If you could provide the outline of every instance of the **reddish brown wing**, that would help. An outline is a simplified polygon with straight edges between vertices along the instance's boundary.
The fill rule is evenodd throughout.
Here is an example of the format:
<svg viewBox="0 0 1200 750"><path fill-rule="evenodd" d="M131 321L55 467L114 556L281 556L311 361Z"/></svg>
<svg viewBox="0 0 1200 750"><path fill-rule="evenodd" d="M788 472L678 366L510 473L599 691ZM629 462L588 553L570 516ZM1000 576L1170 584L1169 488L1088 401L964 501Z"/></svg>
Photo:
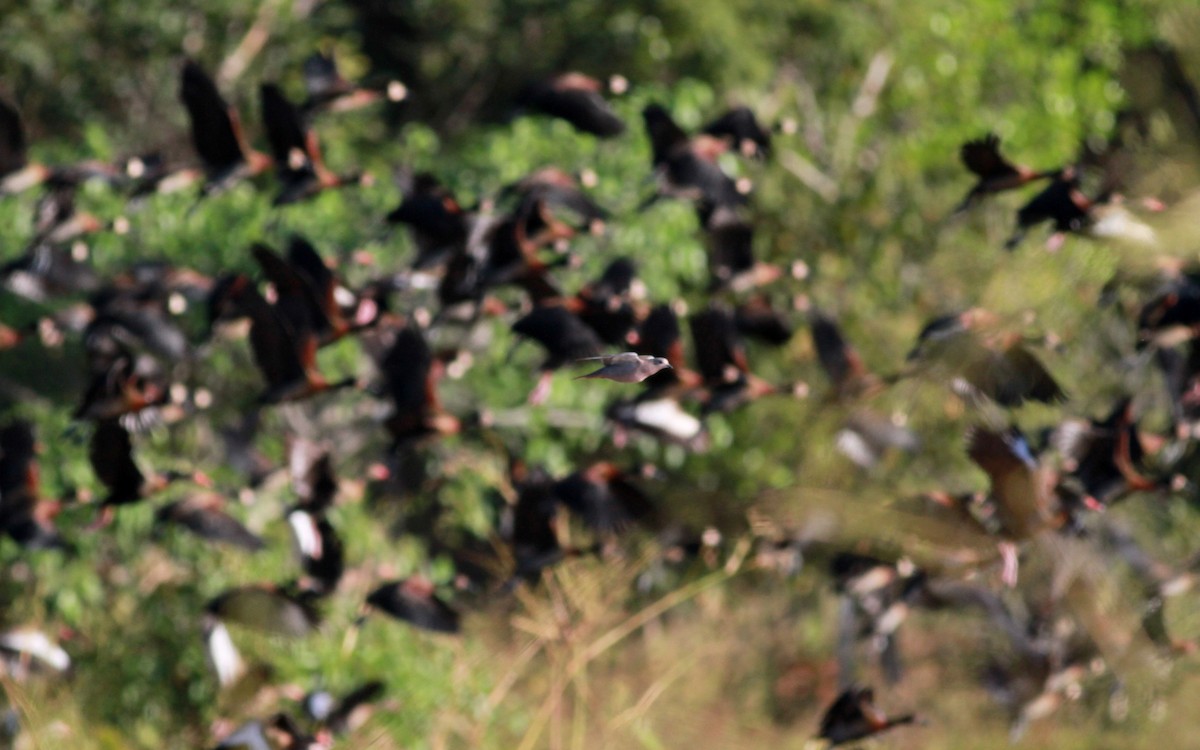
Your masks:
<svg viewBox="0 0 1200 750"><path fill-rule="evenodd" d="M968 452L971 459L987 473L991 483L991 491L1000 519L1007 533L1018 539L1027 537L1044 525L1041 489L1037 475L1037 465L1023 436L1014 429L1003 433L981 428L973 431L969 437Z"/></svg>

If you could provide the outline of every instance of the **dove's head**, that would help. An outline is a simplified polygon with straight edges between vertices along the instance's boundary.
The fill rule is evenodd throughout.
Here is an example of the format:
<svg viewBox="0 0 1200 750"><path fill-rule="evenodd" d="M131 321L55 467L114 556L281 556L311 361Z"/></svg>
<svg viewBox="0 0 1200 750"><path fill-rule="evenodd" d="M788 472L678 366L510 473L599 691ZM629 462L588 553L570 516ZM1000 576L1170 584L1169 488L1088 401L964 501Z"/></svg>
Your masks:
<svg viewBox="0 0 1200 750"><path fill-rule="evenodd" d="M661 357L647 357L647 363L653 367L656 371L664 369L669 369L672 367L668 359Z"/></svg>

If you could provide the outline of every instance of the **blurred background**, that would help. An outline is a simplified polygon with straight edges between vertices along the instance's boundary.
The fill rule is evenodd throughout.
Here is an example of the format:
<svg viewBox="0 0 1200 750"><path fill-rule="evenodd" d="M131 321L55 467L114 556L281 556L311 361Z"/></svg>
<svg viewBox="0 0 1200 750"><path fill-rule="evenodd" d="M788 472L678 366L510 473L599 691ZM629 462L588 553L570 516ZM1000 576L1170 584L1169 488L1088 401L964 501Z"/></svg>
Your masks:
<svg viewBox="0 0 1200 750"><path fill-rule="evenodd" d="M682 299L694 311L706 301L705 246L691 207L670 201L637 211L654 188L641 108L660 101L690 133L730 105L747 105L776 131L771 159L721 163L754 183L755 254L792 272L767 292L797 329L781 349L749 348L757 374L776 383L804 384L809 398L775 398L709 418L710 448L702 454L643 438L617 449L603 412L625 390L559 375L545 408L524 404L542 353L515 341L508 319L483 323L468 341L475 365L442 386L448 411L494 410L503 449L560 477L597 458L658 467L643 488L676 527L717 533L709 552L674 565L661 534L635 530L608 559L568 559L533 584L466 602L462 635L441 637L377 618L353 629L365 593L382 579L422 573L448 592L455 566L427 542L430 523L451 537L486 539L511 488L506 454L466 434L423 447L412 458L427 479L416 492L396 493L368 476L388 450L377 399L364 393L262 411L252 448L275 472L254 486L228 456L223 435L242 427L261 384L244 341L210 344L179 376L213 396L202 414L140 436L137 461L160 469L204 470L268 546L252 555L154 529L154 509L187 489L123 509L112 527L88 533L100 487L87 461L87 431L71 419L88 375L80 342L0 350L0 417L32 420L39 436L42 494L76 499L58 520L77 552L30 551L0 539L0 628L35 628L53 635L72 659L69 673L0 678L9 712L0 748L211 747L242 721L297 708L297 696L321 687L342 693L371 678L386 684L374 716L335 746L386 748L805 748L838 688L836 649L839 597L825 571L830 549L933 560L932 541L888 513L892 502L924 492L985 490L989 483L962 448L974 414L937 382L902 381L873 405L920 436L919 451L894 451L864 469L836 449L846 410L832 402L803 313L814 304L837 318L871 370L895 373L929 318L978 305L998 313L1012 328L1051 342L1043 356L1071 398L1063 405L1027 405L1011 418L1031 435L1069 417L1102 417L1119 395L1133 394L1146 430L1168 431L1171 411L1152 361L1136 355L1131 317L1168 268L1194 263L1200 165L1200 5L1166 0L673 0L599 3L532 0L268 0L155 7L121 0L0 0L0 95L22 113L31 158L48 163L121 159L153 150L194 163L178 74L185 57L201 62L259 142L258 84L271 81L299 100L303 61L316 50L332 53L348 80L404 83L407 98L319 122L327 164L369 170L373 186L327 194L300 208L270 206L271 189L249 184L197 205L194 193L154 196L135 206L101 185L82 185L76 205L104 219L127 218L130 231L89 236L86 256L104 274L156 259L214 274L255 269L248 247L302 233L355 284L412 259L414 242L382 219L403 197L398 174L432 171L468 206L545 164L596 176L590 194L614 215L604 236L578 238L562 285L575 290L620 255L633 258L652 301ZM299 433L331 446L340 489L331 520L346 541L348 576L315 633L293 640L235 629L237 647L265 676L235 691L220 689L202 642L204 603L232 585L288 579L296 567L282 510L295 502L285 476L286 435ZM908 671L893 685L870 656L859 667L883 707L923 719L877 741L892 748L992 748L1008 742L1018 712L987 687L1009 644L977 615L915 607L900 637ZM1156 231L1154 245L1073 236L1055 253L1035 230L1014 253L1002 249L1024 197L1009 193L950 220L972 180L957 159L961 143L994 131L1016 161L1050 169L1120 142L1122 193L1162 201L1167 211L1138 218ZM1196 658L1153 656L1121 673L1103 662L1048 716L1022 727L1022 745L1049 748L1183 746L1200 725L1191 708ZM519 116L516 95L528 83L565 70L628 80L628 90L609 98L630 129L617 140L597 140L555 120ZM1196 496L1185 492L1137 495L1111 512L1164 561L1192 554L1200 525ZM0 262L20 258L33 234L36 194L0 197ZM1090 559L1112 579L1101 608L1119 630L1139 617L1130 574ZM352 340L321 350L322 370L369 378L374 370ZM59 307L1 291L0 322L18 328ZM1200 633L1200 604L1194 595L1171 600L1170 628L1183 639ZM781 566L766 553L811 533L828 547ZM193 342L207 323L198 304L178 317Z"/></svg>

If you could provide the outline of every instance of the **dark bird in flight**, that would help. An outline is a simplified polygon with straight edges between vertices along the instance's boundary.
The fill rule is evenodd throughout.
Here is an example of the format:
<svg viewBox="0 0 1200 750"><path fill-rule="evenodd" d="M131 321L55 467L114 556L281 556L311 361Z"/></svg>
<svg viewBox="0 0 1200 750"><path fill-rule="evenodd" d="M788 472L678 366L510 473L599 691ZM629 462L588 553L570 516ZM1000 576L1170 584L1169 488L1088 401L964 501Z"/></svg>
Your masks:
<svg viewBox="0 0 1200 750"><path fill-rule="evenodd" d="M260 89L262 115L281 188L274 201L275 205L285 205L313 197L324 190L369 182L369 178L362 173L335 174L326 167L315 131L304 122L300 113L274 84L263 84Z"/></svg>
<svg viewBox="0 0 1200 750"><path fill-rule="evenodd" d="M353 83L344 78L339 71L333 56L315 52L306 59L303 65L303 77L307 96L300 110L306 115L321 112L344 112L360 108L385 99L394 102L401 102L408 96L407 88L398 81L390 81L382 89Z"/></svg>
<svg viewBox="0 0 1200 750"><path fill-rule="evenodd" d="M193 143L204 167L206 175L204 194L219 192L246 178L257 176L271 167L271 157L251 148L243 131L240 117L235 108L226 103L213 81L197 63L188 59L182 66L180 96L188 112L191 123Z"/></svg>
<svg viewBox="0 0 1200 750"><path fill-rule="evenodd" d="M960 158L964 166L979 179L954 212L959 213L971 207L985 196L996 193L1017 188L1034 181L1057 175L1057 170L1038 171L1023 165L1014 164L1000 153L1000 138L992 132L982 138L966 142L960 147Z"/></svg>
<svg viewBox="0 0 1200 750"><path fill-rule="evenodd" d="M436 595L433 583L419 576L414 576L384 584L370 593L366 601L367 605L379 610L392 617L409 623L421 629L442 633L455 634L460 632L460 613Z"/></svg>
<svg viewBox="0 0 1200 750"><path fill-rule="evenodd" d="M916 717L911 714L894 717L890 717L874 703L874 691L868 687L852 686L842 693L826 711L821 720L818 737L829 741L831 747L870 737L900 725L916 723Z"/></svg>
<svg viewBox="0 0 1200 750"><path fill-rule="evenodd" d="M570 72L557 75L545 80L529 84L518 94L517 105L540 113L567 121L577 130L604 138L617 136L624 132L626 126L602 95L604 85L598 80L577 72Z"/></svg>

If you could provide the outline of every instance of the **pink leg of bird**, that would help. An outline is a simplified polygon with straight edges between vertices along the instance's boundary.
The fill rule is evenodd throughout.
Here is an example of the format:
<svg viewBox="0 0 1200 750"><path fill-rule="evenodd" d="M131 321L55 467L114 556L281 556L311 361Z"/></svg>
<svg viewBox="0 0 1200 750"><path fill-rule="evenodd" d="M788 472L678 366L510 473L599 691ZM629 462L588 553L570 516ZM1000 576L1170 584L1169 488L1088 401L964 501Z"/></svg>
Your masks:
<svg viewBox="0 0 1200 750"><path fill-rule="evenodd" d="M540 406L546 401L550 393L553 375L552 371L547 370L542 372L537 383L534 388L530 393L528 399L529 404L535 406Z"/></svg>
<svg viewBox="0 0 1200 750"><path fill-rule="evenodd" d="M1050 236L1046 243L1046 247L1049 252L1054 253L1058 252L1065 243L1066 235L1064 232L1056 232Z"/></svg>
<svg viewBox="0 0 1200 750"><path fill-rule="evenodd" d="M1018 579L1019 563L1018 551L1015 543L1008 541L1002 541L998 543L998 550L1001 556L1002 562L1002 580L1005 585L1010 588L1015 588Z"/></svg>
<svg viewBox="0 0 1200 750"><path fill-rule="evenodd" d="M86 527L86 531L93 532L106 528L112 523L115 518L115 507L111 505L102 505L97 516L96 520Z"/></svg>

